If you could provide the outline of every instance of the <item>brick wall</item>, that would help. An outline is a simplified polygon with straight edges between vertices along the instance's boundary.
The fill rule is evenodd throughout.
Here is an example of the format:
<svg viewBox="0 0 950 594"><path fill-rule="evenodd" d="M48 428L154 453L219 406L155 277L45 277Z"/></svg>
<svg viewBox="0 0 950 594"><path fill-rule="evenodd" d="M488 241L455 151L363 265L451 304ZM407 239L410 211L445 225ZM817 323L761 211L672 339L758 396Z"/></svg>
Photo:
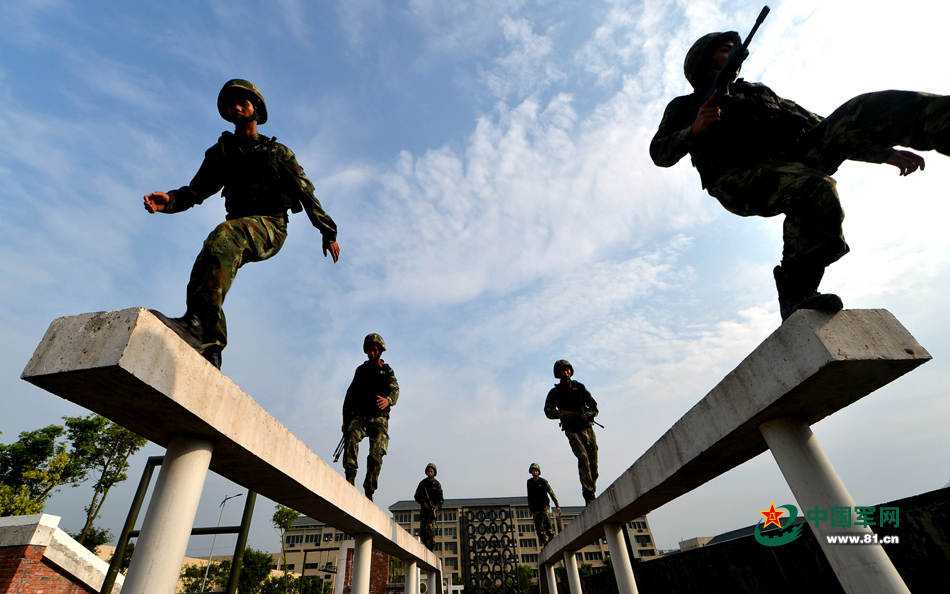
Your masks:
<svg viewBox="0 0 950 594"><path fill-rule="evenodd" d="M369 594L387 594L387 585L389 576L390 564L390 555L373 547L372 551ZM344 575L344 594L349 594L351 590L352 580L352 568L354 549L351 548L347 550L347 556Z"/></svg>
<svg viewBox="0 0 950 594"><path fill-rule="evenodd" d="M47 547L28 545L0 547L0 591L9 594L33 594L54 592L58 594L95 594L94 590L76 582L70 575L65 573L42 556Z"/></svg>

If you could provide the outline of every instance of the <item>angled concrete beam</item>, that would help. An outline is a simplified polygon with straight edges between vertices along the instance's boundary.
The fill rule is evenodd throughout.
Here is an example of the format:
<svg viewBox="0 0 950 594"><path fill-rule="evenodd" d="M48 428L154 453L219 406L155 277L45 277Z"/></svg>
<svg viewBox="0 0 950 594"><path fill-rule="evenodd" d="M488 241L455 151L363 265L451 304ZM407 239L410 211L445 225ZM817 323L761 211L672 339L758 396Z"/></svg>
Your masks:
<svg viewBox="0 0 950 594"><path fill-rule="evenodd" d="M145 309L135 308L110 312L100 312L60 318L52 323L21 377L25 380L107 418L166 448L175 437L183 435L206 439L214 445L209 469L240 485L354 536L369 534L375 547L401 559L417 559L421 568L438 570L438 558L377 507L237 386L206 361Z"/></svg>
<svg viewBox="0 0 950 594"><path fill-rule="evenodd" d="M788 319L671 428L660 439L540 552L540 563L550 563L566 551L577 551L604 534L604 524L623 524L652 511L762 453L768 448L759 427L766 422L792 416L810 425L847 406L930 360L931 356L887 310L848 310L835 313L801 310Z"/></svg>

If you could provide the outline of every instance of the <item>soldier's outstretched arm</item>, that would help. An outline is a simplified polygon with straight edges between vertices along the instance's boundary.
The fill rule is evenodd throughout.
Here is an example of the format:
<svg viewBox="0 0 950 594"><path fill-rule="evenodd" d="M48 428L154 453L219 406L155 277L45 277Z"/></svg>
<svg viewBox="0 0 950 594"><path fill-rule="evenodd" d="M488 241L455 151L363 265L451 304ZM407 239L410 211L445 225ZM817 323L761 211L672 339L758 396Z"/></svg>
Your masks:
<svg viewBox="0 0 950 594"><path fill-rule="evenodd" d="M340 248L338 242L334 241L328 245L323 245L323 253L325 258L329 252L332 257L333 262L337 263L339 258L340 252Z"/></svg>
<svg viewBox="0 0 950 594"><path fill-rule="evenodd" d="M923 171L925 167L925 160L919 155L909 151L901 150L897 150L884 162L898 168L901 176L907 176L919 169Z"/></svg>

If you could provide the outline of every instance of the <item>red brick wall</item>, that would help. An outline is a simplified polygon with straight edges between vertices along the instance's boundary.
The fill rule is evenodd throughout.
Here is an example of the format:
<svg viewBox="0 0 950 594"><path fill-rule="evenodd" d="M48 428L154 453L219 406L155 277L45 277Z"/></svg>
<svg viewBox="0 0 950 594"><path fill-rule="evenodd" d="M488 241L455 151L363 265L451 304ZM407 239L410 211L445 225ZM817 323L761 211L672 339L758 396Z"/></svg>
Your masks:
<svg viewBox="0 0 950 594"><path fill-rule="evenodd" d="M372 552L369 594L386 594L390 567L390 555L373 547ZM352 585L352 568L354 549L348 549L344 575L344 594L349 593Z"/></svg>
<svg viewBox="0 0 950 594"><path fill-rule="evenodd" d="M0 591L9 594L32 594L45 593L68 594L95 594L95 591L75 581L73 577L66 573L43 557L45 547L25 545L0 548Z"/></svg>

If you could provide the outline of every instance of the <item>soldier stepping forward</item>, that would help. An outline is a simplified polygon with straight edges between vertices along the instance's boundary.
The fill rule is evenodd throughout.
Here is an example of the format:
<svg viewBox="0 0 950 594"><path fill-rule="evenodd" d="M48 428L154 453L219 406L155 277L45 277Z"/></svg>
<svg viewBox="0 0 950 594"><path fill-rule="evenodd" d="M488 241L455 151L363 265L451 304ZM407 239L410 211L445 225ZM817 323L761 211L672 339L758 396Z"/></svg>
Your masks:
<svg viewBox="0 0 950 594"><path fill-rule="evenodd" d="M554 503L558 516L561 517L561 511L555 494L548 481L540 477L540 466L536 463L532 463L529 468L530 477L527 482L527 494L529 510L531 511L540 547L544 547L554 536L555 532L550 509L550 500Z"/></svg>
<svg viewBox="0 0 950 594"><path fill-rule="evenodd" d="M736 80L728 86L728 94L720 97L718 91L700 106L697 99L742 40L736 31L710 33L696 41L686 55L684 72L695 93L675 98L667 107L649 151L656 165L669 168L688 153L699 173L703 187L729 211L740 216L773 216L785 213L783 259L774 272L782 321L799 309L840 310L843 304L837 296L816 291L826 267L850 251L841 231L844 215L832 176L845 160L890 164L906 176L924 167L924 159L915 153L892 147L901 146L950 154L950 97L904 91L875 92L852 98L824 119L781 97L762 84Z"/></svg>
<svg viewBox="0 0 950 594"><path fill-rule="evenodd" d="M217 104L220 116L235 125L234 133L224 132L215 145L206 151L203 163L189 185L169 192L154 192L144 197L144 207L150 213L177 213L187 210L220 190L227 210L226 221L217 226L207 238L194 264L186 292L186 314L180 318L169 318L157 311L151 311L216 367L221 368L221 352L228 342L223 303L239 268L246 263L262 261L272 257L280 250L287 236L288 209L295 214L303 209L323 237L323 252L337 262L340 254L336 226L314 195L314 188L290 149L271 138L257 134L257 126L267 122L267 109L262 95L255 85L245 80L235 79L227 82L219 93Z"/></svg>
<svg viewBox="0 0 950 594"><path fill-rule="evenodd" d="M567 360L559 360L554 365L554 376L560 380L548 394L543 408L548 419L559 419L561 428L564 432L578 461L578 469L585 505L589 505L595 496L598 473L598 449L593 428L594 420L598 413L597 404L582 383L572 380L574 369Z"/></svg>
<svg viewBox="0 0 950 594"><path fill-rule="evenodd" d="M358 467L359 444L365 437L369 437L370 443L366 473L363 485L365 495L372 501L376 489L383 458L387 452L389 440L388 427L391 407L395 405L399 396L399 387L393 371L380 357L386 348L383 338L378 334L373 333L366 336L363 343L363 350L369 359L357 368L351 384L347 390L343 406L343 429L345 440L343 464L347 481L354 485Z"/></svg>
<svg viewBox="0 0 950 594"><path fill-rule="evenodd" d="M421 541L431 552L434 548L434 541L437 516L444 501L442 488L440 482L435 479L437 468L434 463L429 463L425 469L426 477L418 485L414 495L415 501L421 505L420 512L421 524L420 531Z"/></svg>

